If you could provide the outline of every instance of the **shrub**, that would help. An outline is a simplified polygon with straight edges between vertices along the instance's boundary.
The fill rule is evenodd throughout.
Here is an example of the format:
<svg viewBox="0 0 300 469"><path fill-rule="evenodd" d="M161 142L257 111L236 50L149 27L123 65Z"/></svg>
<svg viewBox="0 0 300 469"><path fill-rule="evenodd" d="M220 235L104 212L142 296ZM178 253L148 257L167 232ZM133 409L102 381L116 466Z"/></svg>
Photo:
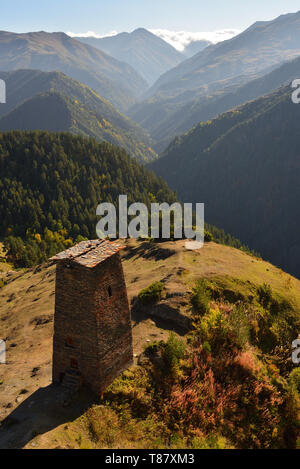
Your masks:
<svg viewBox="0 0 300 469"><path fill-rule="evenodd" d="M295 391L298 393L300 393L300 368L298 367L294 369L293 369L290 374L289 377L289 383L293 391Z"/></svg>
<svg viewBox="0 0 300 469"><path fill-rule="evenodd" d="M164 289L165 288L163 283L161 282L154 282L148 287L140 291L139 295L138 293L138 298L141 303L146 305L147 304L155 303L159 301L162 297Z"/></svg>
<svg viewBox="0 0 300 469"><path fill-rule="evenodd" d="M163 342L162 341L160 342L155 341L145 346L144 351L144 352L147 357L151 357L157 354L159 351Z"/></svg>
<svg viewBox="0 0 300 469"><path fill-rule="evenodd" d="M229 337L230 327L228 319L224 314L219 308L215 308L209 310L207 314L195 323L194 340L195 340L194 344L196 344L199 339L201 344L207 343L206 346L206 351L208 351L208 344L213 352L216 354L223 350L224 346L228 343Z"/></svg>
<svg viewBox="0 0 300 469"><path fill-rule="evenodd" d="M195 313L202 315L205 315L209 310L210 303L211 297L210 293L208 290L207 285L204 279L200 280L200 282L199 280L193 290L192 295L191 302Z"/></svg>
<svg viewBox="0 0 300 469"><path fill-rule="evenodd" d="M184 358L186 350L184 342L176 337L173 331L170 335L168 340L163 351L163 357L166 363L168 371L172 373L176 371L178 367L180 360Z"/></svg>
<svg viewBox="0 0 300 469"><path fill-rule="evenodd" d="M250 330L251 328L250 319L248 316L247 309L243 305L239 304L234 307L234 308L229 316L229 322L235 341L236 345L242 348L249 342L250 338Z"/></svg>
<svg viewBox="0 0 300 469"><path fill-rule="evenodd" d="M107 448L113 447L117 444L120 439L121 433L120 429L119 420L117 414L112 410L107 407L101 406L93 406L86 412L87 423L91 439L95 442L100 443L100 446L109 447Z"/></svg>
<svg viewBox="0 0 300 469"><path fill-rule="evenodd" d="M260 304L266 309L269 307L272 302L273 298L272 290L270 285L264 283L262 286L258 287L257 292Z"/></svg>
<svg viewBox="0 0 300 469"><path fill-rule="evenodd" d="M204 235L204 241L207 242L212 242L213 240L213 236L209 231L205 230Z"/></svg>

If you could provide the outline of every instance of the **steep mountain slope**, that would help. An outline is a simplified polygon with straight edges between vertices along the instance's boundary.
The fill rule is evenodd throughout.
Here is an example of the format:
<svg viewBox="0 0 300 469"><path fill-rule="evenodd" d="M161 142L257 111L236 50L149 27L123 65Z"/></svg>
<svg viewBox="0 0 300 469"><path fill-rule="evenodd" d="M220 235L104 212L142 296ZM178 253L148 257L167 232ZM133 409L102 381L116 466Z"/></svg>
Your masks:
<svg viewBox="0 0 300 469"><path fill-rule="evenodd" d="M263 76L246 82L245 84L230 82L224 83L224 87L222 90L212 91L199 98L195 97L192 101L184 102L175 103L174 101L168 100L165 104L165 114L160 113L161 119L159 117L158 109L162 103L152 101L146 108L139 104L135 106L136 112L132 114L136 120L141 122L147 128L148 126L155 144L157 151L165 150L168 145L176 135L180 135L186 132L201 121L205 121L214 118L218 115L244 103L270 93L283 85L291 83L294 79L300 76L300 57L283 64L269 73L267 69ZM142 118L142 112L146 112L148 117ZM153 120L151 114L155 114L155 110L157 114Z"/></svg>
<svg viewBox="0 0 300 469"><path fill-rule="evenodd" d="M106 143L100 144L93 139L89 139L67 133L29 132L17 132L0 133L0 211L2 219L0 236L11 234L25 238L29 234L39 233L43 236L46 228L62 231L62 226L74 239L78 234L94 237L97 220L96 209L100 202L114 202L117 206L119 194L128 194L128 202L139 201L149 204L153 197L163 201L176 201L175 195L170 190L165 182L134 161L121 149ZM63 118L67 123L70 116L66 113Z"/></svg>
<svg viewBox="0 0 300 469"><path fill-rule="evenodd" d="M84 107L79 103L69 98L65 95L55 92L50 92L43 94L39 94L28 100L12 111L0 119L0 131L20 130L24 131L37 130L45 130L53 132L69 132L80 135L92 137L96 138L100 142L105 141L117 146L124 148L131 156L136 158L142 162L149 162L157 157L155 152L132 134L120 128L115 127L101 115L101 114Z"/></svg>
<svg viewBox="0 0 300 469"><path fill-rule="evenodd" d="M199 40L195 41L191 41L185 48L184 51L184 55L188 56L186 57L191 57L200 52L210 45L212 45L212 43L210 41L206 40Z"/></svg>
<svg viewBox="0 0 300 469"><path fill-rule="evenodd" d="M127 113L130 117L148 130L155 143L154 149L160 154L166 148L172 137L186 131L201 120L205 120L216 116L219 112L223 112L246 101L233 97L224 97L228 104L220 102L220 111L218 101L219 97L223 98L224 94L235 94L238 88L249 82L269 73L285 62L292 60L300 55L300 12L282 16L273 21L256 23L246 31L231 39L208 47L204 50L163 75L149 91L144 96L145 100L134 105ZM249 100L260 96L259 89L257 94L252 91ZM264 92L269 92L275 89L271 87ZM276 81L277 87L284 83ZM248 90L244 90L247 101Z"/></svg>
<svg viewBox="0 0 300 469"><path fill-rule="evenodd" d="M150 97L157 93L165 97L182 93L187 90L192 90L202 85L213 82L251 73L255 73L269 66L273 66L294 57L300 54L300 11L293 14L283 15L272 21L255 23L245 31L231 39L207 48L163 75L147 93Z"/></svg>
<svg viewBox="0 0 300 469"><path fill-rule="evenodd" d="M0 70L14 70L28 68L46 71L60 71L86 84L91 87L102 96L110 101L120 109L124 109L135 102L136 98L147 89L147 84L143 79L130 65L123 63L92 47L75 40L63 33L54 33L38 32L19 34L2 31L0 35Z"/></svg>
<svg viewBox="0 0 300 469"><path fill-rule="evenodd" d="M96 137L100 141L104 140L125 148L130 154L142 161L149 161L157 157L151 148L151 142L146 131L115 109L111 104L85 85L59 72L43 72L32 70L21 70L13 72L0 72L0 78L5 80L7 89L7 103L0 106L0 117L12 113L1 120L1 130L12 130L16 129L29 130L38 129L64 131L69 130L73 132ZM65 122L59 112L55 112L54 105L58 106L59 99L54 100L54 93L58 93L65 97L64 102L60 99L60 104L66 108L63 114L69 110L69 114L72 118ZM52 92L52 105L49 101L52 111L48 111L45 96L32 100L31 98Z"/></svg>
<svg viewBox="0 0 300 469"><path fill-rule="evenodd" d="M280 428L286 422L292 424L297 417L295 412L276 421L278 409L284 409L281 400L277 401L277 385L284 397L292 367L290 356L290 338L283 326L287 320L295 338L299 329L300 282L270 264L228 247L209 242L199 251L187 252L182 241L155 244L147 242L128 241L122 256L125 276L130 303L136 305L132 310L133 342L135 358L135 365L116 381L101 403L96 403L82 392L66 407L61 406L61 388L51 386L51 376L55 270L53 265L43 265L36 269L0 274L6 284L0 289L0 316L3 337L7 337L7 364L3 369L0 388L0 421L7 417L0 429L0 448L6 448L156 448L177 448L244 447L278 447L281 436ZM205 351L205 367L197 374L201 379L183 382L183 389L192 381L191 400L185 399L178 385L184 378L184 367L179 375L169 376L167 363L163 373L149 362L143 351L147 345L167 340L170 330L185 342L187 330L182 330L182 322L188 324L192 319L191 307L192 289L199 279L205 279L208 285L221 295L226 294L226 302L214 299L205 331L212 329L220 344L218 348L211 337L211 353L207 344L204 352L198 345L194 363L198 363ZM146 312L135 304L139 292L154 281L164 281L165 295L157 304L149 306ZM257 300L257 292L264 283L270 285L274 301L284 301L291 307L278 314L263 309ZM234 332L240 334L240 345L231 346L234 334L226 336L227 312L236 320ZM174 438L174 429L168 419L167 402L170 402L170 412L177 412L181 422L180 434ZM281 346L265 354L259 349L272 338ZM192 438L193 432L186 429L190 416L202 437ZM250 347L242 341L251 327L257 329ZM247 304L247 313L238 316L236 302ZM257 385L255 392L248 392L241 384L254 381ZM208 419L200 417L201 423L196 420L200 408L210 416L208 429L205 425ZM149 396L155 383L158 387L152 395L159 401L157 407L153 406L155 400ZM174 387L180 403L168 394ZM222 419L212 419L222 408ZM165 392L165 405L161 405L161 392ZM199 385L201 393L199 402L196 393ZM191 344L187 349L187 357L192 353ZM214 361L219 362L219 369L214 370ZM264 404L266 407L262 413L259 406ZM184 359L185 372L189 367ZM158 382L160 376L167 382ZM258 401L252 401L256 394Z"/></svg>
<svg viewBox="0 0 300 469"><path fill-rule="evenodd" d="M153 169L167 181L172 188L178 191L178 197L187 202L206 202L206 220L237 236L268 259L295 275L300 276L300 256L298 208L300 201L300 193L298 181L300 176L299 155L299 138L298 123L300 116L300 106L292 103L290 87L284 87L278 91L224 114L212 121L201 123L190 132L172 143L162 158L152 165Z"/></svg>
<svg viewBox="0 0 300 469"><path fill-rule="evenodd" d="M184 60L185 56L165 41L144 28L140 28L130 33L122 33L114 36L102 38L84 37L75 38L80 41L91 45L103 51L121 61L128 62L149 84L153 84L160 76L168 70L174 67Z"/></svg>

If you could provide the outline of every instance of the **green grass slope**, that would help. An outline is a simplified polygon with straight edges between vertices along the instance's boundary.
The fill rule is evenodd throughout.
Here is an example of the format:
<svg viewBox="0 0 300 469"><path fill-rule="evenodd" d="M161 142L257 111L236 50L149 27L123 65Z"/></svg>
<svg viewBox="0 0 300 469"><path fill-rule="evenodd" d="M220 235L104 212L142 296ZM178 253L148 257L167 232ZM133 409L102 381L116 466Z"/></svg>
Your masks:
<svg viewBox="0 0 300 469"><path fill-rule="evenodd" d="M61 388L51 386L51 369L55 276L55 266L47 265L25 271L3 273L4 284L0 290L0 316L3 333L7 337L8 361L1 376L0 393L1 421L0 448L61 448L92 449L141 448L150 449L243 448L278 449L299 447L300 398L299 369L291 363L291 342L300 331L300 282L272 265L233 248L208 242L200 251L186 251L183 241L160 243L127 241L122 258L129 299L132 306L132 324L135 364L113 383L103 397L90 395L84 391L74 396L67 407L62 406ZM163 297L146 307L138 303L137 296L142 289L148 289L153 282L163 282ZM181 329L183 318L190 323L189 329Z"/></svg>

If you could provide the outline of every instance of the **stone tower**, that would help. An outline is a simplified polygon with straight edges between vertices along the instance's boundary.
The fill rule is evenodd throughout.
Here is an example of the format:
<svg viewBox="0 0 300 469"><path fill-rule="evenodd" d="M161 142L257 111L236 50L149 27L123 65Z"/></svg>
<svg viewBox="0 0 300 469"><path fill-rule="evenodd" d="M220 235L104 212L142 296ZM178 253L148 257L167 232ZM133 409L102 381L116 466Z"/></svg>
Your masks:
<svg viewBox="0 0 300 469"><path fill-rule="evenodd" d="M57 262L56 275L55 308L53 350L53 383L62 383L66 388L76 389L82 384L86 385L97 394L101 394L123 370L131 365L133 360L131 319L121 259L119 254L120 246L105 240L85 241L55 256L51 260Z"/></svg>

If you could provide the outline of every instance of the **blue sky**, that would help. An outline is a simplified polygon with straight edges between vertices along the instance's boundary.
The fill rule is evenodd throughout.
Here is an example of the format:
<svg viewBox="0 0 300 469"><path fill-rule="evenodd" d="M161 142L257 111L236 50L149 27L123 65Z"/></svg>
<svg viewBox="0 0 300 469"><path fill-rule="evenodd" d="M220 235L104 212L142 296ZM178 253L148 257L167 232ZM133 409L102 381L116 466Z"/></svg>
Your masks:
<svg viewBox="0 0 300 469"><path fill-rule="evenodd" d="M253 0L244 2L240 0L183 0L48 0L2 0L0 14L0 29L18 32L34 31L34 30L83 32L92 31L105 34L111 31L131 31L137 27L143 26L149 29L162 28L172 30L201 31L211 31L226 28L244 29L257 20L267 20L288 12L294 12L300 9L299 0Z"/></svg>

